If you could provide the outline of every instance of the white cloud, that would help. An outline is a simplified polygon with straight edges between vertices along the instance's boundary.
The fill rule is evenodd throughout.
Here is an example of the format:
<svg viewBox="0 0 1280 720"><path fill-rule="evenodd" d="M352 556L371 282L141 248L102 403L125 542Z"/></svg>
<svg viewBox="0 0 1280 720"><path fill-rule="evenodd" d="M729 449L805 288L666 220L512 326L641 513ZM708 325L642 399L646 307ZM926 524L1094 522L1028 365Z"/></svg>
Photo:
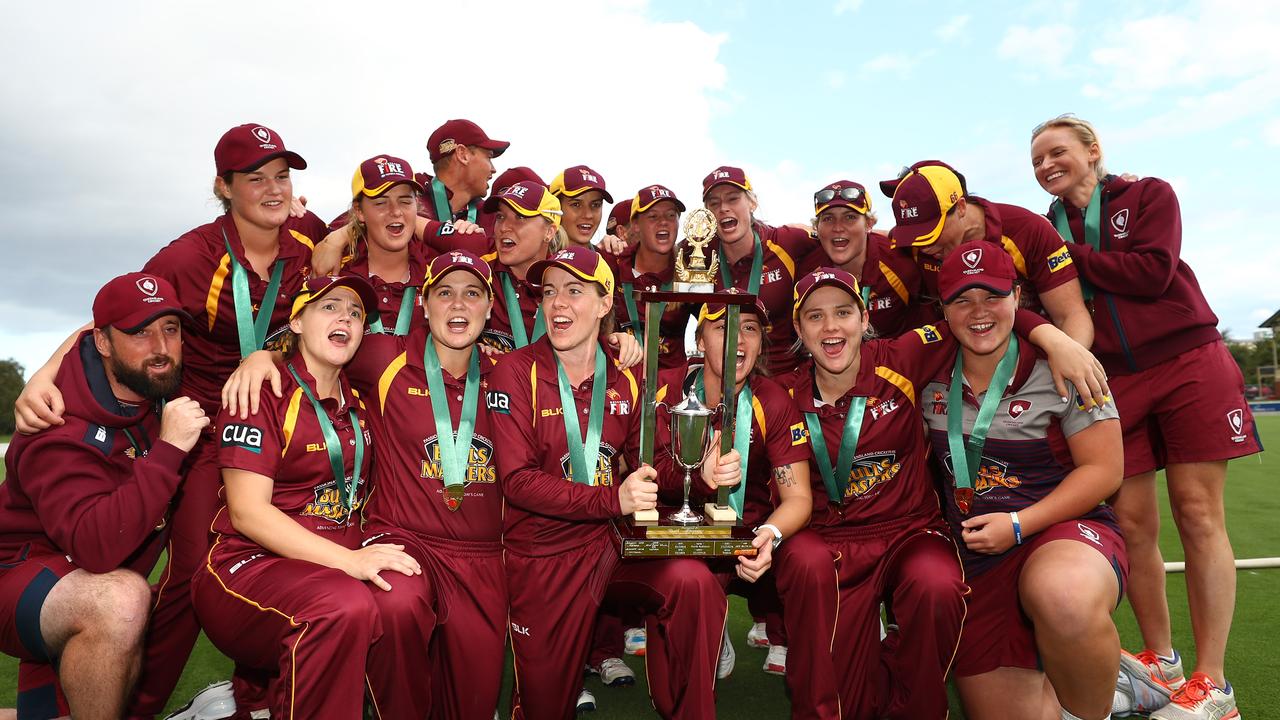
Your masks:
<svg viewBox="0 0 1280 720"><path fill-rule="evenodd" d="M863 69L872 72L893 72L904 73L916 66L917 60L903 53L884 53L861 65Z"/></svg>
<svg viewBox="0 0 1280 720"><path fill-rule="evenodd" d="M1023 70L1057 70L1069 56L1074 46L1075 31L1067 25L1055 24L1036 27L1017 25L1010 26L1006 31L997 49L997 55L1002 58L1023 63Z"/></svg>
<svg viewBox="0 0 1280 720"><path fill-rule="evenodd" d="M863 0L836 0L833 9L833 14L840 15L847 13L854 13L858 11L862 4Z"/></svg>
<svg viewBox="0 0 1280 720"><path fill-rule="evenodd" d="M936 36L945 42L956 38L966 29L971 18L969 15L959 15L954 17L935 31Z"/></svg>
<svg viewBox="0 0 1280 720"><path fill-rule="evenodd" d="M828 87L835 89L839 89L845 86L847 78L846 73L841 70L832 70L827 72L825 76Z"/></svg>

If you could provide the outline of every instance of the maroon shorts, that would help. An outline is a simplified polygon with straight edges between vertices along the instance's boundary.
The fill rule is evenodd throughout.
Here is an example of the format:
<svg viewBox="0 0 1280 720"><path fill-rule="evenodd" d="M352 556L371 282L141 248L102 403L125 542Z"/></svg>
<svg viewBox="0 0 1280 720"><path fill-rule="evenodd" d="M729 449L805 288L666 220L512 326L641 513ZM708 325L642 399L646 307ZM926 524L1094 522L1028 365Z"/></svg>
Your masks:
<svg viewBox="0 0 1280 720"><path fill-rule="evenodd" d="M1107 559L1115 572L1119 588L1115 603L1120 601L1127 581L1128 561L1123 538L1110 525L1094 520L1069 520L1051 526L1034 537L1026 544L1010 550L999 564L978 576L966 578L971 590L968 607L954 665L956 676L974 676L1005 667L1040 669L1032 622L1021 608L1018 589L1021 571L1028 558L1046 543L1058 540L1073 540L1093 548Z"/></svg>
<svg viewBox="0 0 1280 720"><path fill-rule="evenodd" d="M20 717L61 717L69 712L52 664L54 660L45 645L40 628L40 615L45 599L58 581L77 568L65 555L27 547L14 562L0 564L0 651L19 659L17 702Z"/></svg>
<svg viewBox="0 0 1280 720"><path fill-rule="evenodd" d="M1262 450L1250 408L1244 398L1243 378L1237 365L1222 341L1200 346L1138 373L1113 377L1109 382L1119 412L1124 434L1124 476L1129 477L1162 468L1169 464L1228 460L1257 453Z"/></svg>

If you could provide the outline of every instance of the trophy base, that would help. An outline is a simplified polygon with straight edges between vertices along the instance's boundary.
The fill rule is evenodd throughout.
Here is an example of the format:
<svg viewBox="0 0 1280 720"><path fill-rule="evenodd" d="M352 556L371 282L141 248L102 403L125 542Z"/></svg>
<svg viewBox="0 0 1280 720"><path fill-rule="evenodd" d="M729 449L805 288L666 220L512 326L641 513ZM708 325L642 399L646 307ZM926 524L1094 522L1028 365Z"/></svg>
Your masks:
<svg viewBox="0 0 1280 720"><path fill-rule="evenodd" d="M714 283L706 282L676 282L672 284L674 292L681 293L714 293Z"/></svg>
<svg viewBox="0 0 1280 720"><path fill-rule="evenodd" d="M731 507L725 506L721 506L715 503L705 503L704 511L709 519L716 523L735 523L739 520L737 514Z"/></svg>
<svg viewBox="0 0 1280 720"><path fill-rule="evenodd" d="M682 508L682 509L670 515L669 517L672 524L683 526L697 526L702 525L704 520L703 516L691 510Z"/></svg>
<svg viewBox="0 0 1280 720"><path fill-rule="evenodd" d="M670 518L679 508L659 508L657 521L650 522L638 517L629 517L615 520L613 524L623 558L688 557L716 557L755 556L757 551L752 543L756 534L749 529L733 523L710 523L692 526L673 524Z"/></svg>

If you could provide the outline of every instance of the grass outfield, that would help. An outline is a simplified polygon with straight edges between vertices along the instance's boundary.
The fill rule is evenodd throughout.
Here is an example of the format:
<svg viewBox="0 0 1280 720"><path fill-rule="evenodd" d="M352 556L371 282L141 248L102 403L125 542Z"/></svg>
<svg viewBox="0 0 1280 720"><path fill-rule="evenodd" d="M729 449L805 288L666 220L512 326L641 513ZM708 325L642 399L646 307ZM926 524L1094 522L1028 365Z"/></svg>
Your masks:
<svg viewBox="0 0 1280 720"><path fill-rule="evenodd" d="M1280 637L1280 616L1275 611L1275 598L1280 596L1280 569L1238 571L1238 600L1227 660L1227 674L1236 691L1241 713L1247 717L1270 717L1269 711L1280 706L1280 689L1271 682L1272 655L1268 646ZM1280 501L1274 493L1275 479L1280 472L1280 461L1274 453L1232 462L1226 492L1228 527L1237 558L1280 556ZM751 621L740 598L731 598L730 632L739 656L734 675L719 684L718 700L719 716L729 718L786 718L789 711L781 678L761 672L765 651L745 648L745 635ZM643 660L628 656L627 661L638 674L639 686L632 688L606 688L595 679L587 681L600 706L594 717L602 719L653 718L644 687ZM209 682L229 677L230 663L202 637L170 705L176 707ZM1183 653L1188 673L1195 662L1182 575L1171 574L1168 589L1175 643ZM1183 560L1181 550L1161 485L1163 529L1161 545L1167 562ZM16 684L16 661L0 655L0 707L13 707ZM1141 640L1131 613L1125 604L1114 615L1125 647L1136 648ZM1280 448L1280 415L1258 416L1258 425L1265 444ZM953 703L953 717L963 718L958 703Z"/></svg>

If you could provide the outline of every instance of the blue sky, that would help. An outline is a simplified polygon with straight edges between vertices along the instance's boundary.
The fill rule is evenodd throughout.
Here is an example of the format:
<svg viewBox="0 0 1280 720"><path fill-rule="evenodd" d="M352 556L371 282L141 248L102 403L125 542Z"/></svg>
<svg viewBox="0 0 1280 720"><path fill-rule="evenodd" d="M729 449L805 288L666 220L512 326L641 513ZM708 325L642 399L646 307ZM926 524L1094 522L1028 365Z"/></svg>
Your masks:
<svg viewBox="0 0 1280 720"><path fill-rule="evenodd" d="M762 198L761 217L774 222L805 221L814 189L842 176L871 185L912 161L938 157L960 168L977 194L1043 211L1049 200L1032 178L1028 157L1029 129L1048 117L1072 111L1098 125L1110 169L1169 179L1182 198L1184 250L1223 326L1242 338L1280 305L1280 252L1272 238L1280 212L1264 183L1280 145L1280 4L1213 0L1117 3L1039 2L975 3L940 12L936 3L833 0L816 3L674 1L422 3L352 6L339 0L162 4L123 0L81 7L72 16L56 5L29 3L10 8L0 62L21 70L0 75L0 209L10 261L0 268L0 357L14 356L31 370L87 315L94 292L111 276L136 269L169 240L213 217L211 148L225 128L245 122L266 123L311 162L294 184L326 220L342 211L355 165L376 153L393 153L425 166L425 137L450 117L470 117L513 146L498 165L531 165L549 180L561 168L584 162L602 173L617 196L657 181L696 202L701 177L721 163L745 166Z"/></svg>

